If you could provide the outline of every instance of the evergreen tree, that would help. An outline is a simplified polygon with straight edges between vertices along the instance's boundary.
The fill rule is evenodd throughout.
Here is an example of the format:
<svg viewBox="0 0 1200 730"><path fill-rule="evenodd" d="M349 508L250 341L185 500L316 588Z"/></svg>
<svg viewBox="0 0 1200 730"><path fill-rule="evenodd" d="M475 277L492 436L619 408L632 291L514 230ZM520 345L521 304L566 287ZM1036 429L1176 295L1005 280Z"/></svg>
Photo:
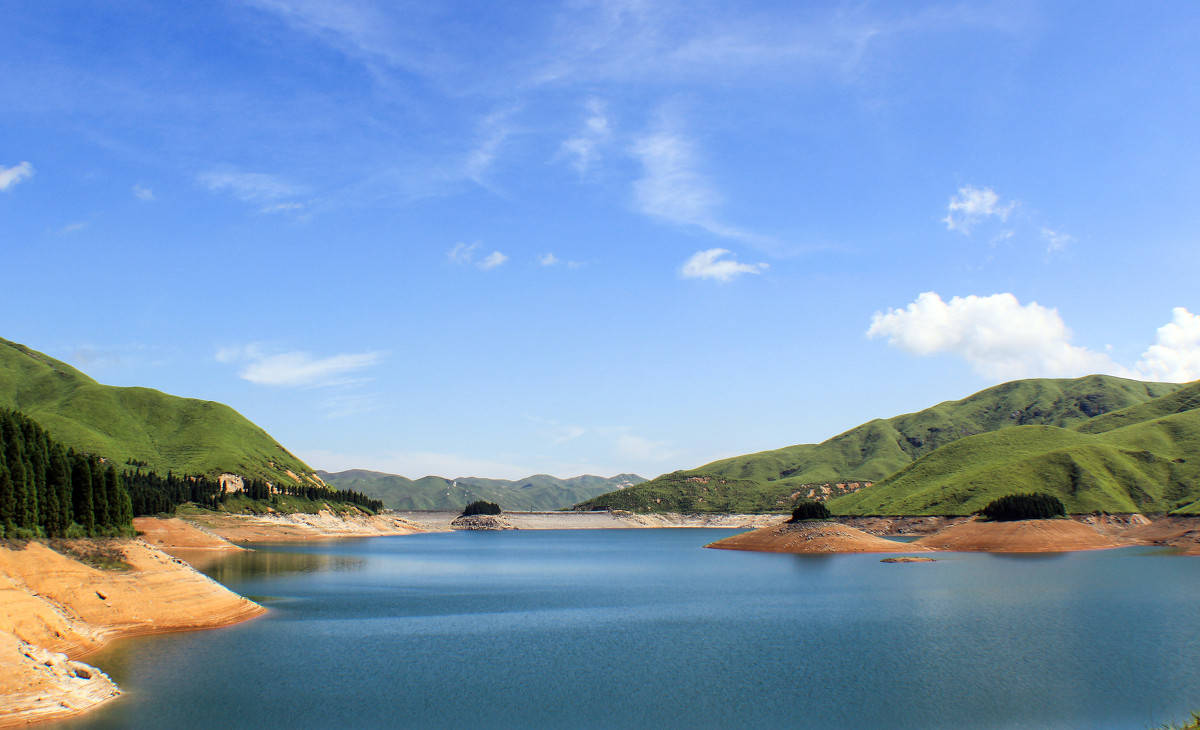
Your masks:
<svg viewBox="0 0 1200 730"><path fill-rule="evenodd" d="M71 457L71 480L72 484L74 513L76 522L81 525L89 535L94 534L96 526L93 498L91 467L87 458L80 454L72 452Z"/></svg>

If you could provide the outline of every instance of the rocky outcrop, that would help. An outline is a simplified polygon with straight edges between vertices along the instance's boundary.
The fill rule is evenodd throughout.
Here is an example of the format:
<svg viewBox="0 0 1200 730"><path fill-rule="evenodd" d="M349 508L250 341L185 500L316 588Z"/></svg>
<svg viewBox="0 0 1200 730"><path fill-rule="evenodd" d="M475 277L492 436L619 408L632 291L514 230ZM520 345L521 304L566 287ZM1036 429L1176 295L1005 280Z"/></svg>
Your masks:
<svg viewBox="0 0 1200 730"><path fill-rule="evenodd" d="M465 530L511 530L517 528L500 515L471 515L469 516L460 516L451 522L451 528Z"/></svg>

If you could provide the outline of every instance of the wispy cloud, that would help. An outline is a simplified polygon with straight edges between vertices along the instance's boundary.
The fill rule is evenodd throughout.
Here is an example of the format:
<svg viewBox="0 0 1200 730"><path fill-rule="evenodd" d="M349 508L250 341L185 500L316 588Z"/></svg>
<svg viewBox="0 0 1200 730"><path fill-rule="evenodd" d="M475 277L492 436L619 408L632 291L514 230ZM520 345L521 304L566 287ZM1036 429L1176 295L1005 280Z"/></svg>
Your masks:
<svg viewBox="0 0 1200 730"><path fill-rule="evenodd" d="M573 136L563 141L560 147L560 155L565 156L579 175L585 175L594 162L599 158L600 148L610 139L611 131L604 102L592 97L585 104L588 115L584 122L583 129Z"/></svg>
<svg viewBox="0 0 1200 730"><path fill-rule="evenodd" d="M615 442L615 451L620 457L628 459L654 463L660 463L668 460L677 455L677 451L664 441L656 441L633 433L625 432L617 435Z"/></svg>
<svg viewBox="0 0 1200 730"><path fill-rule="evenodd" d="M1046 243L1048 253L1052 253L1060 251L1068 247L1076 239L1072 236L1062 231L1057 231L1047 227L1041 227L1041 236Z"/></svg>
<svg viewBox="0 0 1200 730"><path fill-rule="evenodd" d="M633 183L635 207L645 215L679 225L696 227L716 236L750 242L764 242L764 237L728 225L718 220L716 213L722 202L722 198L710 181L699 171L693 144L681 134L665 129L637 138L632 151L642 166L642 176Z"/></svg>
<svg viewBox="0 0 1200 730"><path fill-rule="evenodd" d="M377 365L383 354L375 352L337 354L325 357L315 357L308 352L298 351L269 353L261 344L242 345L217 349L215 357L218 362L244 364L238 376L254 384L284 387L320 387L347 383L346 375Z"/></svg>
<svg viewBox="0 0 1200 730"><path fill-rule="evenodd" d="M486 176L496 160L502 146L514 131L510 120L516 109L506 108L492 113L485 117L480 124L479 134L475 145L468 154L464 167L464 176L476 184L489 189Z"/></svg>
<svg viewBox="0 0 1200 730"><path fill-rule="evenodd" d="M155 196L153 190L140 184L136 184L132 186L132 193L135 198L144 202L155 201Z"/></svg>
<svg viewBox="0 0 1200 730"><path fill-rule="evenodd" d="M285 200L304 193L302 188L274 175L233 170L215 170L202 173L197 176L198 182L212 192L226 193L243 202L260 205L263 212L276 212L293 209L301 204Z"/></svg>
<svg viewBox="0 0 1200 730"><path fill-rule="evenodd" d="M495 269L505 263L509 257L498 250L493 251L482 258L477 257L482 245L478 242L470 244L460 242L455 244L447 253L447 258L453 263L459 265L473 265L483 271Z"/></svg>
<svg viewBox="0 0 1200 730"><path fill-rule="evenodd" d="M540 266L548 268L560 266L563 266L569 269L578 269L584 265L582 261L568 260L564 260L560 258L552 252L547 252L536 257L537 262Z"/></svg>
<svg viewBox="0 0 1200 730"><path fill-rule="evenodd" d="M505 263L509 259L506 255L498 251L493 251L481 260L477 264L481 270L491 270Z"/></svg>
<svg viewBox="0 0 1200 730"><path fill-rule="evenodd" d="M958 189L957 195L951 197L948 204L946 217L942 219L948 230L957 231L965 235L970 235L972 228L984 220L992 217L1005 222L1017 204L1014 200L1003 204L999 195L989 187L979 188L967 185Z"/></svg>
<svg viewBox="0 0 1200 730"><path fill-rule="evenodd" d="M0 191L4 191L9 189L21 182L32 177L35 173L34 167L27 161L22 161L16 165L9 167L0 166Z"/></svg>
<svg viewBox="0 0 1200 730"><path fill-rule="evenodd" d="M733 259L730 251L720 248L714 248L697 252L685 262L681 270L681 276L685 278L693 278L710 279L725 282L744 274L760 274L768 268L767 263L745 264Z"/></svg>
<svg viewBox="0 0 1200 730"><path fill-rule="evenodd" d="M65 225L59 229L59 233L63 235L67 235L80 232L86 229L89 224L87 221L77 221Z"/></svg>

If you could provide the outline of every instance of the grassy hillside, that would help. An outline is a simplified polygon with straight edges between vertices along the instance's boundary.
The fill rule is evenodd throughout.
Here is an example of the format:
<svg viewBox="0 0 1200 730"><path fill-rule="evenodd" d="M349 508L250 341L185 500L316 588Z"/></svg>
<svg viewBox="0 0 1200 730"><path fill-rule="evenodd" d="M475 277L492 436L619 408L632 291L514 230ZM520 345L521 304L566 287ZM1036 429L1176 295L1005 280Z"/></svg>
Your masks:
<svg viewBox="0 0 1200 730"><path fill-rule="evenodd" d="M1104 416L1069 429L1050 427L1020 427L964 438L930 454L866 490L830 501L829 508L838 514L970 514L998 496L1020 491L1044 491L1058 496L1070 512L1198 512L1200 489L1200 384L1193 384L1163 398Z"/></svg>
<svg viewBox="0 0 1200 730"><path fill-rule="evenodd" d="M430 476L414 480L401 476L364 470L350 470L336 473L317 472L328 485L342 489L352 489L383 501L386 507L401 510L459 510L472 501L480 499L497 503L505 510L553 510L565 508L591 497L645 481L642 477L631 474L622 474L609 478L587 475L566 479L540 474L517 480L506 480L469 477L454 479Z"/></svg>
<svg viewBox="0 0 1200 730"><path fill-rule="evenodd" d="M805 494L815 485L836 485L848 482L878 481L906 467L914 461L964 437L1021 425L1042 425L1067 428L1104 414L1144 404L1177 391L1180 385L1144 382L1097 375L1077 379L1038 379L1014 381L989 388L964 399L945 402L920 412L871 421L818 444L799 445L717 461L694 469L665 475L623 492L597 497L578 506L582 509L613 507L642 511L725 511L717 504L736 504L740 508L785 511L797 495ZM723 487L720 495L714 491L715 485Z"/></svg>
<svg viewBox="0 0 1200 730"><path fill-rule="evenodd" d="M105 386L66 364L18 344L0 338L0 405L20 411L40 423L54 438L77 449L123 463L132 458L159 473L217 474L229 472L279 483L291 482L287 470L297 475L311 474L313 470L286 450L267 433L229 407L220 403L176 397L146 388Z"/></svg>

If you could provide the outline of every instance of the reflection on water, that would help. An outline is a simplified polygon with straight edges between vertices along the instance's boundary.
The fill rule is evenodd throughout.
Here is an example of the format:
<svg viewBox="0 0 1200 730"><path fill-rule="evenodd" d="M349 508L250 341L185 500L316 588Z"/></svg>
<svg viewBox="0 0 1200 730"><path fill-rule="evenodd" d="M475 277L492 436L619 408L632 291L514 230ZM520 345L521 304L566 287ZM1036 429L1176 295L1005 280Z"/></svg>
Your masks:
<svg viewBox="0 0 1200 730"><path fill-rule="evenodd" d="M358 556L295 552L277 552L273 550L247 550L230 553L222 553L212 559L193 564L197 569L217 581L226 584L267 577L301 573L338 572L361 570L366 565L366 560Z"/></svg>
<svg viewBox="0 0 1200 730"><path fill-rule="evenodd" d="M881 564L879 554L806 557L701 548L733 530L582 530L557 532L440 533L312 545L264 545L256 552L228 555L206 567L206 572L242 594L274 596L261 618L220 630L119 641L92 662L111 673L127 694L70 726L93 728L163 728L590 727L1023 728L1139 728L1185 717L1200 697L1200 611L1200 559L1156 555L1144 548L1039 556L938 553L936 562L907 567Z"/></svg>

